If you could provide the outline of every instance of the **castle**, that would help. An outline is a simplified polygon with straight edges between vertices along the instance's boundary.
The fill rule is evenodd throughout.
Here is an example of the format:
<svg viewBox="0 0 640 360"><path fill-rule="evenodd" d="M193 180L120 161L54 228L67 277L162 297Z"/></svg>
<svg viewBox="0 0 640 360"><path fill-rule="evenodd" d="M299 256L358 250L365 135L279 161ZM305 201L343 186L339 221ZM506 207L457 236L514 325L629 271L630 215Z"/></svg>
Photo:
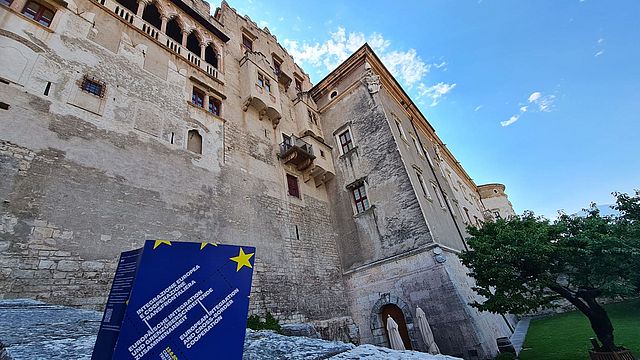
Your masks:
<svg viewBox="0 0 640 360"><path fill-rule="evenodd" d="M472 290L473 282L456 255L466 247L466 226L514 214L502 184L476 185L369 46L364 45L315 86L273 35L223 2L211 16L209 3L193 0L0 0L0 298L27 297L54 303L93 308L103 307L119 253L140 246L145 239L220 242L257 246L250 312L260 314L269 311L284 323L312 322L324 338L388 346L383 322L389 314L399 321L405 347L425 350L414 320L416 305L425 310L441 352L471 359L486 359L497 353L495 338L512 334L512 317L478 312L467 304L478 297Z"/></svg>

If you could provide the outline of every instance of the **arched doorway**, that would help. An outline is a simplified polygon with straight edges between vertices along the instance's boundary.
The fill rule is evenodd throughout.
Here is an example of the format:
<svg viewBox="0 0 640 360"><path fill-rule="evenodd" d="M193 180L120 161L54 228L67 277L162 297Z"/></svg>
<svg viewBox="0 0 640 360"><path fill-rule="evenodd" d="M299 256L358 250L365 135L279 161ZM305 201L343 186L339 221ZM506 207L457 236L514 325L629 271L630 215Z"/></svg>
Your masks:
<svg viewBox="0 0 640 360"><path fill-rule="evenodd" d="M401 309L397 306L393 304L386 304L381 309L381 314L383 321L385 334L387 338L387 341L389 341L389 335L387 331L387 320L389 316L398 324L398 328L399 332L404 344L406 350L410 350L412 349L410 336L409 335L406 322L405 317Z"/></svg>

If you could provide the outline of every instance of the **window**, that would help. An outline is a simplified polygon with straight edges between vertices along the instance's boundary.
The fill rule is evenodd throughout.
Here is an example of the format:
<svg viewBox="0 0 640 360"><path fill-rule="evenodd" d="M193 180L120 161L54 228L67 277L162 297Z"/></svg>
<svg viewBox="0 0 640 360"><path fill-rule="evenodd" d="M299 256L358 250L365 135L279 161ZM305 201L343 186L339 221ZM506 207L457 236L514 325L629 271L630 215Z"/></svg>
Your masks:
<svg viewBox="0 0 640 360"><path fill-rule="evenodd" d="M396 125L401 137L403 140L407 140L401 124L400 119L394 116L394 118Z"/></svg>
<svg viewBox="0 0 640 360"><path fill-rule="evenodd" d="M466 216L466 218L465 222L467 223L471 223L471 219L470 217L468 208L464 207L464 211Z"/></svg>
<svg viewBox="0 0 640 360"><path fill-rule="evenodd" d="M494 209L493 214L496 219L501 219L501 217L499 211L495 210Z"/></svg>
<svg viewBox="0 0 640 360"><path fill-rule="evenodd" d="M28 1L23 10L22 14L31 19L47 27L51 25L55 11L42 5L39 3L32 1Z"/></svg>
<svg viewBox="0 0 640 360"><path fill-rule="evenodd" d="M302 80L301 80L297 78L295 80L295 90L298 92L302 92Z"/></svg>
<svg viewBox="0 0 640 360"><path fill-rule="evenodd" d="M5 6L10 6L13 1L14 0L0 0L0 4L7 5Z"/></svg>
<svg viewBox="0 0 640 360"><path fill-rule="evenodd" d="M271 92L271 88L270 81L269 79L265 79L264 82L264 88L269 92Z"/></svg>
<svg viewBox="0 0 640 360"><path fill-rule="evenodd" d="M322 158L325 158L325 154L323 150L320 150L320 154Z"/></svg>
<svg viewBox="0 0 640 360"><path fill-rule="evenodd" d="M364 183L357 187L352 190L356 212L356 214L363 212L369 208L369 203L366 192Z"/></svg>
<svg viewBox="0 0 640 360"><path fill-rule="evenodd" d="M332 91L330 95L330 99L335 99L333 98L337 97L338 93L335 89L334 91Z"/></svg>
<svg viewBox="0 0 640 360"><path fill-rule="evenodd" d="M258 73L258 77L257 84L259 87L264 89L268 91L269 92L271 92L271 88L270 81L266 76L261 73Z"/></svg>
<svg viewBox="0 0 640 360"><path fill-rule="evenodd" d="M451 204L450 200L447 194L445 193L443 193L444 198L446 202L446 203L453 213L453 208ZM455 211L454 214L455 216Z"/></svg>
<svg viewBox="0 0 640 360"><path fill-rule="evenodd" d="M258 73L258 79L257 83L260 88L263 88L264 86L264 76L262 74Z"/></svg>
<svg viewBox="0 0 640 360"><path fill-rule="evenodd" d="M196 106L203 108L204 108L204 101L205 95L203 91L195 87L193 87L192 98L192 103Z"/></svg>
<svg viewBox="0 0 640 360"><path fill-rule="evenodd" d="M342 151L342 155L348 152L354 148L354 147L351 135L349 129L347 129L338 136L339 138L340 146Z"/></svg>
<svg viewBox="0 0 640 360"><path fill-rule="evenodd" d="M308 109L308 114L309 118L313 124L318 125L317 119L317 115L311 110Z"/></svg>
<svg viewBox="0 0 640 360"><path fill-rule="evenodd" d="M246 35L244 33L242 36L242 43L245 48L250 51L253 51L253 40Z"/></svg>
<svg viewBox="0 0 640 360"><path fill-rule="evenodd" d="M421 172L416 169L416 174L420 185L424 195L428 198L430 199L431 197L427 187L424 179L421 173Z"/></svg>
<svg viewBox="0 0 640 360"><path fill-rule="evenodd" d="M193 129L188 131L187 148L187 150L191 151L198 154L202 154L202 137L197 130Z"/></svg>
<svg viewBox="0 0 640 360"><path fill-rule="evenodd" d="M84 91L99 97L103 97L104 93L104 88L105 88L104 84L102 84L92 79L90 79L86 77L84 77L81 85L81 89Z"/></svg>
<svg viewBox="0 0 640 360"><path fill-rule="evenodd" d="M279 75L281 71L282 61L276 58L277 57L272 57L272 59L274 67L274 73L277 75Z"/></svg>
<svg viewBox="0 0 640 360"><path fill-rule="evenodd" d="M292 175L288 174L286 175L287 181L288 194L297 198L300 198L300 194L298 182L298 178Z"/></svg>
<svg viewBox="0 0 640 360"><path fill-rule="evenodd" d="M424 153L422 148L420 144L418 142L415 136L411 134L412 140L416 148L418 154L422 157L424 157Z"/></svg>
<svg viewBox="0 0 640 360"><path fill-rule="evenodd" d="M209 112L210 112L217 116L220 116L221 108L221 102L219 99L210 96L208 105L209 107Z"/></svg>
<svg viewBox="0 0 640 360"><path fill-rule="evenodd" d="M438 199L438 201L440 205L443 209L445 208L445 204L441 194L440 193L437 188L437 186L435 183L431 183L431 185Z"/></svg>

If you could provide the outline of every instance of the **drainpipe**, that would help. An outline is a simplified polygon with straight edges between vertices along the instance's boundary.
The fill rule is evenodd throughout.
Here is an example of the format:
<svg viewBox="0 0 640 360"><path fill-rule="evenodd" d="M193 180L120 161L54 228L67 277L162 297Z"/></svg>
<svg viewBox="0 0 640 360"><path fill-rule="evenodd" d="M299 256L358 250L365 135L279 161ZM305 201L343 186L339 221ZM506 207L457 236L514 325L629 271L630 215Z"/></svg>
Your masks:
<svg viewBox="0 0 640 360"><path fill-rule="evenodd" d="M463 244L465 251L468 251L468 247L464 238L464 236L455 218L453 210L450 205L450 201L448 201L445 198L444 201L452 220L459 235ZM443 195L446 194L439 179L431 162L427 161L428 164L434 176L437 185L439 189ZM423 146L422 142L413 120L413 116L409 115L409 119L420 146L421 146L424 152L429 150ZM409 110L408 108L405 104L405 109ZM451 196L454 194L450 194Z"/></svg>

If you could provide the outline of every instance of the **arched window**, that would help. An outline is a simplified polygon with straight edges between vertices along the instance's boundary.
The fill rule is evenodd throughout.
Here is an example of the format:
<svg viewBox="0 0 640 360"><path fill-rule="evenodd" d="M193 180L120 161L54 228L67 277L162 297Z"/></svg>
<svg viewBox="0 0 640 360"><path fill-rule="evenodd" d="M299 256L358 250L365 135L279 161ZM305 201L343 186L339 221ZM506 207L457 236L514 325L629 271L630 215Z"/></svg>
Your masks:
<svg viewBox="0 0 640 360"><path fill-rule="evenodd" d="M179 24L178 23L177 19L174 17L168 21L166 29L166 35L172 39L179 44L181 44L182 40L182 31Z"/></svg>
<svg viewBox="0 0 640 360"><path fill-rule="evenodd" d="M218 59L217 54L212 44L210 44L206 47L205 52L205 61L211 65L216 68L218 68Z"/></svg>
<svg viewBox="0 0 640 360"><path fill-rule="evenodd" d="M197 36L195 31L193 31L188 35L187 40L187 49L198 56L199 57L201 53L200 43Z"/></svg>
<svg viewBox="0 0 640 360"><path fill-rule="evenodd" d="M202 154L202 137L197 130L193 129L195 130L189 130L188 133L187 146L187 150L191 151L198 154Z"/></svg>
<svg viewBox="0 0 640 360"><path fill-rule="evenodd" d="M145 8L142 16L143 20L144 20L153 26L157 29L160 29L162 24L160 12L159 13L158 9L154 3L149 3Z"/></svg>
<svg viewBox="0 0 640 360"><path fill-rule="evenodd" d="M115 0L124 7L129 10L134 14L138 13L137 12L138 4L136 0Z"/></svg>

